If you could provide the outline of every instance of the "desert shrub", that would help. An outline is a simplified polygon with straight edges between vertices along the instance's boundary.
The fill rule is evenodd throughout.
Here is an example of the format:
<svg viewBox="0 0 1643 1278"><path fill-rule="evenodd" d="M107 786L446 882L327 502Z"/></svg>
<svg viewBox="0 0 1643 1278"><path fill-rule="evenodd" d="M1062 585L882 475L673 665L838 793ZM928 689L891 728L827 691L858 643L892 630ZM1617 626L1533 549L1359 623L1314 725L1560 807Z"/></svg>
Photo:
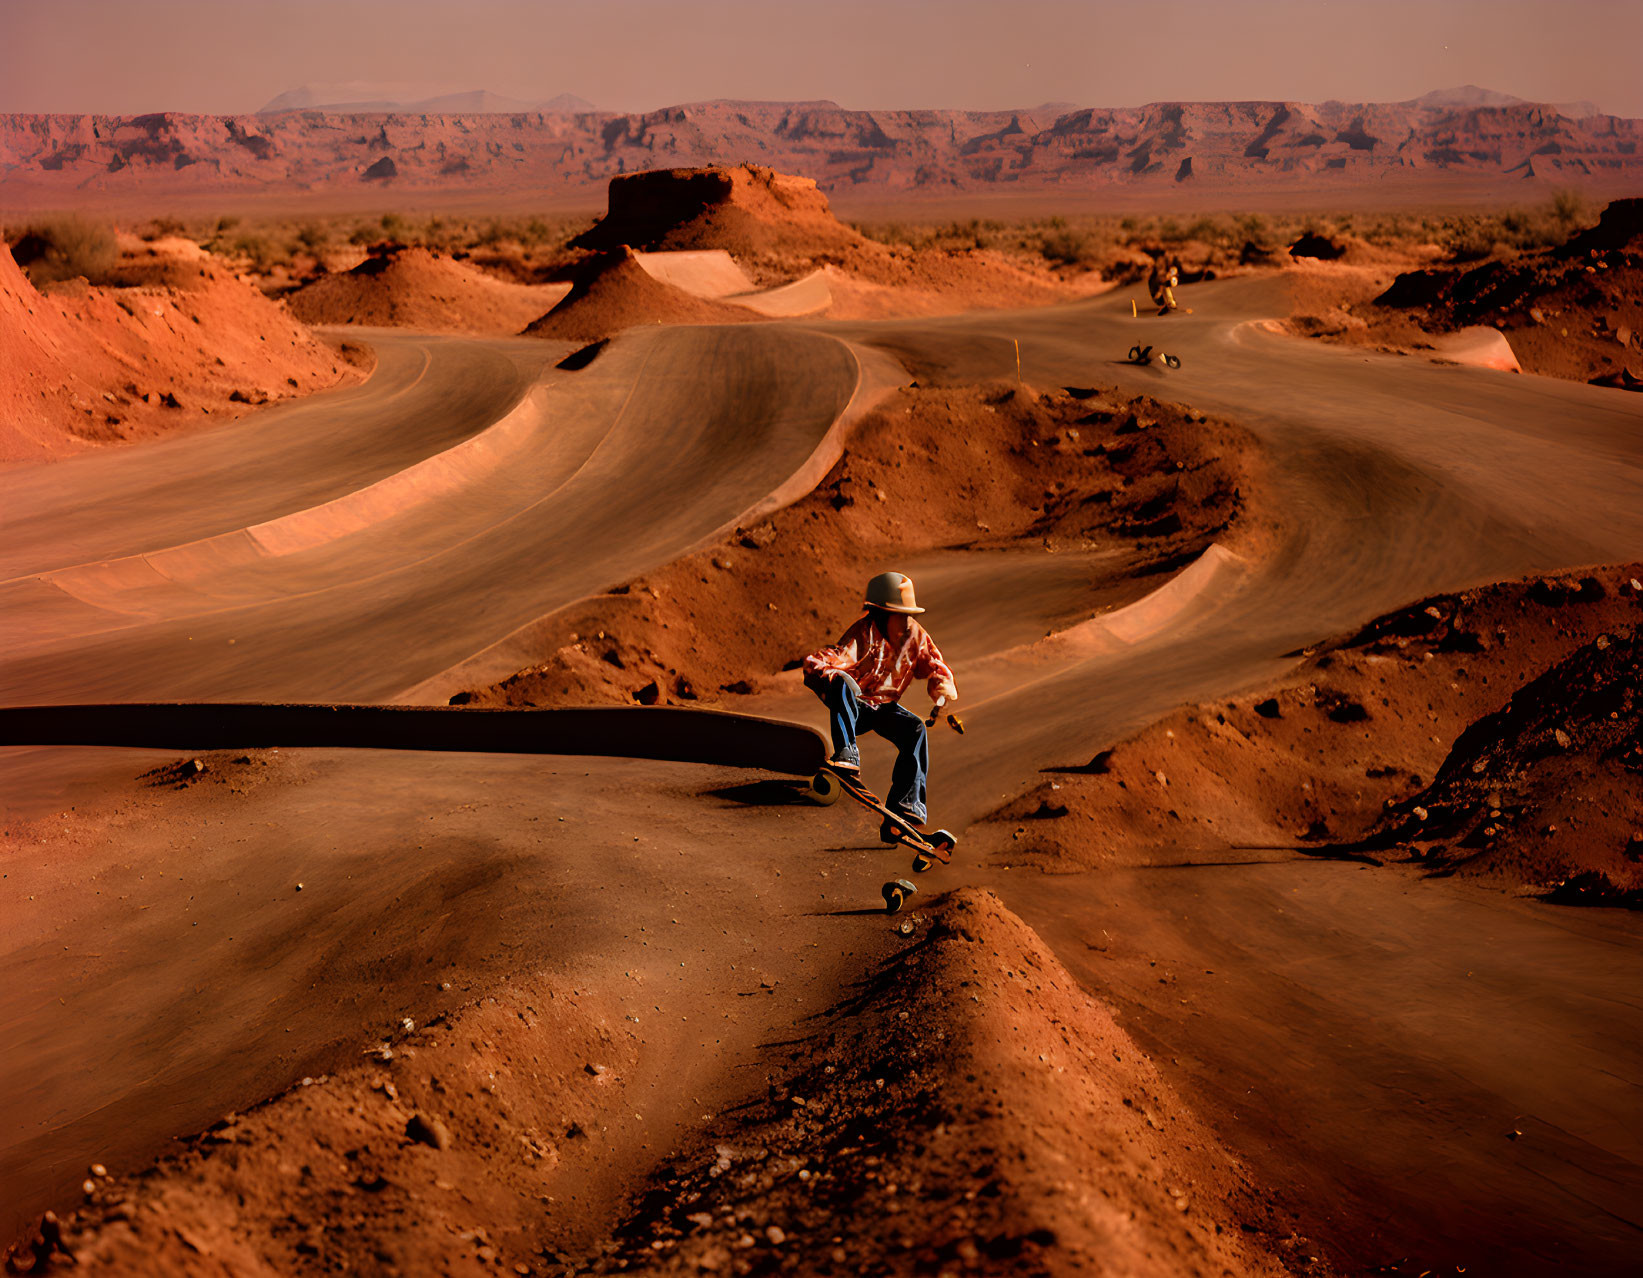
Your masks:
<svg viewBox="0 0 1643 1278"><path fill-rule="evenodd" d="M152 241L163 238L182 235L186 230L185 224L176 218L168 217L158 217L151 220L139 234L144 241Z"/></svg>
<svg viewBox="0 0 1643 1278"><path fill-rule="evenodd" d="M1234 224L1238 235L1247 240L1260 241L1269 233L1268 219L1260 213L1249 213L1237 217Z"/></svg>
<svg viewBox="0 0 1643 1278"><path fill-rule="evenodd" d="M1185 238L1211 244L1221 241L1226 235L1226 227L1221 219L1213 215L1201 215L1186 228Z"/></svg>
<svg viewBox="0 0 1643 1278"><path fill-rule="evenodd" d="M1047 261L1072 267L1092 261L1096 255L1093 238L1087 230L1067 228L1064 223L1060 227L1053 226L1044 233L1040 242L1040 252Z"/></svg>
<svg viewBox="0 0 1643 1278"><path fill-rule="evenodd" d="M225 215L218 218L215 228L215 233L219 236L225 235L238 227L242 220L238 215Z"/></svg>
<svg viewBox="0 0 1643 1278"><path fill-rule="evenodd" d="M310 254L317 257L323 253L330 246L331 236L329 227L317 222L308 222L299 226L295 233L296 242Z"/></svg>
<svg viewBox="0 0 1643 1278"><path fill-rule="evenodd" d="M441 250L448 250L464 239L462 228L438 216L430 216L419 235L415 237L415 241L430 248Z"/></svg>
<svg viewBox="0 0 1643 1278"><path fill-rule="evenodd" d="M1382 247L1390 247L1401 243L1411 237L1411 229L1403 217L1396 214L1380 218L1364 230L1363 237L1367 242Z"/></svg>
<svg viewBox="0 0 1643 1278"><path fill-rule="evenodd" d="M396 213L386 213L381 216L379 224L381 235L386 238L394 240L405 240L409 235L409 226L404 218Z"/></svg>
<svg viewBox="0 0 1643 1278"><path fill-rule="evenodd" d="M511 234L509 229L502 221L493 219L481 229L474 241L478 247L487 248L494 248L514 238Z"/></svg>
<svg viewBox="0 0 1643 1278"><path fill-rule="evenodd" d="M358 246L365 246L376 242L382 238L381 228L374 224L361 223L355 226L348 236L349 243Z"/></svg>
<svg viewBox="0 0 1643 1278"><path fill-rule="evenodd" d="M291 248L289 244L269 234L254 232L238 235L227 246L229 251L235 255L246 258L257 272L266 274L276 266L289 263Z"/></svg>
<svg viewBox="0 0 1643 1278"><path fill-rule="evenodd" d="M1554 193L1551 200L1551 216L1566 228L1586 217L1586 200L1579 192L1565 189Z"/></svg>
<svg viewBox="0 0 1643 1278"><path fill-rule="evenodd" d="M12 243L13 255L35 285L40 285L84 276L91 284L110 284L120 257L112 225L75 216L65 216L36 222L26 228Z"/></svg>
<svg viewBox="0 0 1643 1278"><path fill-rule="evenodd" d="M1179 223L1172 217L1166 216L1158 219L1156 230L1157 237L1161 240L1171 243L1178 243L1185 239L1186 235Z"/></svg>

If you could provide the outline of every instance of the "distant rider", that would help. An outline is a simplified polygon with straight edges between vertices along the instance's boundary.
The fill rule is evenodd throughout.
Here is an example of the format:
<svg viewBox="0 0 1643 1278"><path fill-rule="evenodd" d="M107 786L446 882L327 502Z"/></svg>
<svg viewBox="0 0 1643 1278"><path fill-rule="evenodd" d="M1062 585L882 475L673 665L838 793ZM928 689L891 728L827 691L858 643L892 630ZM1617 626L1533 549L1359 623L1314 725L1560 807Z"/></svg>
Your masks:
<svg viewBox="0 0 1643 1278"><path fill-rule="evenodd" d="M926 820L927 737L924 719L897 704L915 677L925 679L932 703L957 700L953 675L927 631L911 617L926 611L917 605L912 581L900 572L885 572L871 579L866 589L863 614L835 644L808 655L803 663L805 685L819 696L830 712L834 768L855 773L861 768L857 738L862 730L872 730L898 747L886 806L919 827ZM885 842L895 842L890 821L880 829Z"/></svg>
<svg viewBox="0 0 1643 1278"><path fill-rule="evenodd" d="M1179 283L1180 271L1178 259L1172 261L1166 254L1161 254L1154 262L1148 277L1148 289L1154 303L1159 306L1159 315L1165 315L1178 308L1172 290Z"/></svg>

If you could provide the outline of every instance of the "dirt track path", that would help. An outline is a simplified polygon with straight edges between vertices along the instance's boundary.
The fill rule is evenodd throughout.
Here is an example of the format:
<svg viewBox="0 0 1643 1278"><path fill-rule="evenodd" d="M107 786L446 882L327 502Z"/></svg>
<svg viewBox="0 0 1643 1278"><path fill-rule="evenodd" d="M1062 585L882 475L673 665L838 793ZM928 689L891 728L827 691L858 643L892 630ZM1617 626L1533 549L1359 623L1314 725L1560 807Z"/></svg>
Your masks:
<svg viewBox="0 0 1643 1278"><path fill-rule="evenodd" d="M429 770L394 756L299 759L323 780L266 788L114 842L92 830L75 854L12 876L47 903L8 939L7 968L25 975L8 990L0 1021L26 1049L7 1060L32 1081L4 1128L6 1183L30 1185L23 1207L44 1205L121 1129L124 1160L145 1158L164 1138L335 1060L392 1015L434 1004L427 963L467 974L470 990L506 972L599 958L611 941L607 867L624 867L623 923L679 930L707 954L733 918L740 942L790 977L808 945L826 946L838 971L870 918L831 911L872 901L885 865L844 807L818 812L702 797L732 780L677 767L551 769L509 758ZM1263 308L1260 286L1233 284L1195 296L1196 316L1132 322L1124 297L1037 312L821 328L905 357L921 381L1013 376L1015 340L1034 385L1116 384L1231 415L1268 443L1284 534L1270 560L1225 565L1130 640L1105 635L1067 659L986 662L966 688L971 735L937 741L937 805L944 824L972 821L1049 765L1079 761L1173 704L1232 691L1282 670L1284 652L1421 594L1534 571L1637 556L1643 542L1643 404L1609 391L1296 345L1231 325ZM166 612L137 629L79 639L67 605L26 613L55 628L49 650L9 652L0 676L7 700L46 702L112 697L388 696L546 609L674 554L793 471L847 396L819 339L748 328L644 335L668 353L667 376L613 359L566 420L585 422L621 378L656 394L620 458L527 540L501 538L431 577L421 565L288 614L274 587L211 630L218 647L195 649L203 610L158 584ZM1400 1024L1412 1054L1437 1063L1420 1085L1443 1089L1453 1042L1433 1028L1472 999L1449 970L1480 945L1501 955L1500 989L1526 979L1544 924L1532 908L1476 904L1424 939L1433 962L1406 965L1394 982L1369 961L1336 965L1336 980L1308 991L1329 1014L1285 1025L1294 1047L1263 1069L1223 1044L1242 1017L1268 1015L1260 973L1317 960L1317 930L1276 925L1267 882L1218 887L1213 907L1153 890L1125 897L1125 923L1166 951L1238 966L1237 933L1253 914L1268 925L1220 1019L1180 1020L1169 997L1090 963L1076 921L1111 917L1111 881L1003 879L1000 890L1100 992L1116 989L1142 1032L1203 1067L1183 1075L1242 1148L1270 1139L1258 1169L1273 1180L1303 1159L1316 1202L1350 1203L1343 1234L1373 1248L1358 1263L1402 1256L1393 1239L1451 1236L1480 1247L1485 1224L1550 1177L1566 1210L1542 1213L1539 1240L1602 1271L1637 1237L1635 1222L1594 1229L1580 1189L1595 1173L1643 1189L1636 1151L1570 1136L1566 1159L1470 1160L1446 1204L1411 1193L1405 1213L1387 1222L1378 1179L1357 1172L1406 1083L1371 1068L1335 1027L1397 992L1428 1015ZM731 397L691 463L702 476L754 458L722 501L662 511L631 478L654 460L656 420L699 423L695 371L706 347L759 331L773 391ZM1595 1011L1603 1031L1495 1064L1486 1095L1548 1129L1575 1125L1547 1099L1606 1071L1636 1088L1643 1009L1615 1002ZM256 1006L220 997L226 940L204 941L180 892L155 896L139 924L112 892L93 902L90 885L120 881L135 904L128 865L204 874L211 925L255 955ZM1572 989L1602 990L1639 943L1634 923L1563 915L1559 969ZM1215 1087L1244 1077L1269 1116L1296 1090L1324 1114L1310 1134L1237 1130ZM1371 878L1335 866L1347 952L1372 940L1393 907L1350 886ZM1480 1091L1457 1084L1432 1125L1408 1116L1399 1149L1444 1151ZM289 878L308 862L336 868L333 908L294 923L285 911ZM7 797L61 793L64 755L36 752L7 761ZM1185 361L1172 375L1115 362L1136 335L1166 331ZM486 783L511 793L509 812L471 810L437 843L415 841L416 820L448 821ZM544 843L521 823L545 790L587 835ZM686 1016L722 1015L724 974L675 988L669 1006ZM824 981L737 1040L726 1061L754 1059L760 1033L821 1004ZM766 434L772 402L819 379L839 388ZM670 888L717 883L718 907L659 915ZM35 571L88 560L83 538L53 557L44 533L23 542ZM674 856L655 860L628 851L660 827ZM752 914L737 911L745 885L778 885L779 889ZM135 775L144 758L124 754L87 772ZM126 537L107 556L185 540ZM59 938L99 937L95 962ZM976 631L976 651L1020 636ZM809 713L802 698L774 697L767 707ZM1519 1027L1548 1033L1532 1000ZM694 491L687 472L675 470L668 491ZM238 859L267 871L250 890ZM1315 876L1312 864L1270 871Z"/></svg>

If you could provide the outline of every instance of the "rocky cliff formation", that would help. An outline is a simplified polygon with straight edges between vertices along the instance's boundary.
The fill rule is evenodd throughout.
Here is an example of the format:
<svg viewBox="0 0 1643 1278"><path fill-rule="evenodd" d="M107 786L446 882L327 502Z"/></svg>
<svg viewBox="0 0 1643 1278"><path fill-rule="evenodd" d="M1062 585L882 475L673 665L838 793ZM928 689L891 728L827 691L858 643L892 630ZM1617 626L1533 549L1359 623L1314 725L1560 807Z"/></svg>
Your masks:
<svg viewBox="0 0 1643 1278"><path fill-rule="evenodd" d="M645 113L332 114L310 111L234 116L163 114L136 116L0 115L0 208L19 209L92 201L158 202L307 193L363 202L415 195L444 198L472 195L525 196L537 204L596 203L610 177L647 169L751 162L809 175L838 202L1016 193L1077 202L1135 197L1162 200L1292 194L1297 188L1418 200L1461 188L1508 198L1546 183L1622 193L1643 183L1642 120L1562 113L1556 107L1526 103L1476 106L1417 102L1394 104L1247 102L1165 103L1130 109L1087 108L1000 112L846 110L830 103L706 102Z"/></svg>

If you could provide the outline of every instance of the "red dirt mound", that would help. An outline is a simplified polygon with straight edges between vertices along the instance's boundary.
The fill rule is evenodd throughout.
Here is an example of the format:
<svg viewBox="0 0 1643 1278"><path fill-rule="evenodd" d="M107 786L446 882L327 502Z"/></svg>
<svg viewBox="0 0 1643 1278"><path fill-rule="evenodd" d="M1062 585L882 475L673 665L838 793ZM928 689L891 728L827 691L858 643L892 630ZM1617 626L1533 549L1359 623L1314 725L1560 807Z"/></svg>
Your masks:
<svg viewBox="0 0 1643 1278"><path fill-rule="evenodd" d="M1126 581L1169 570L1249 522L1245 495L1256 489L1254 445L1244 431L1147 398L1042 394L1012 385L901 390L856 425L845 454L812 493L769 518L625 586L557 612L515 637L510 650L541 653L540 661L492 687L466 687L455 700L482 705L539 705L712 700L746 691L836 635L851 619L861 581L886 563L935 549L1015 549L1024 554L1103 551L1100 573ZM1111 601L1097 581L1052 624L1073 624Z"/></svg>
<svg viewBox="0 0 1643 1278"><path fill-rule="evenodd" d="M1507 705L1477 721L1459 737L1431 785L1388 810L1367 841L1373 846L1405 845L1429 865L1484 870L1536 883L1561 872L1575 882L1558 884L1567 898L1608 904L1615 895L1629 893L1643 905L1643 650L1634 629L1601 634L1514 693Z"/></svg>
<svg viewBox="0 0 1643 1278"><path fill-rule="evenodd" d="M47 460L106 444L139 439L237 416L255 405L323 389L355 375L342 359L281 308L210 260L126 263L139 286L95 289L80 279L38 292L0 244L0 461Z"/></svg>
<svg viewBox="0 0 1643 1278"><path fill-rule="evenodd" d="M976 834L987 856L1056 872L1179 859L1183 853L1225 852L1229 847L1347 849L1386 827L1383 812L1411 814L1432 779L1459 773L1502 799L1500 819L1470 808L1460 838L1475 845L1448 848L1449 834L1407 843L1418 860L1438 846L1440 866L1546 887L1582 870L1601 870L1623 885L1643 882L1627 843L1643 818L1629 755L1608 738L1637 728L1631 692L1611 706L1599 688L1624 689L1622 661L1633 649L1614 636L1630 633L1640 613L1640 565L1628 564L1568 577L1540 578L1425 599L1374 621L1356 635L1319 646L1282 685L1221 703L1183 708L1122 743L1079 760L997 812ZM1569 735L1568 756L1588 759L1583 775L1559 750L1531 767L1530 756L1546 740L1545 730ZM1475 795L1452 780L1431 801L1460 804ZM1527 680L1548 679L1519 694L1518 710L1499 710ZM1560 673L1547 671L1589 648L1592 654ZM1592 706L1621 718L1591 724ZM1546 724L1562 712L1574 727ZM1614 667L1598 684L1595 666Z"/></svg>
<svg viewBox="0 0 1643 1278"><path fill-rule="evenodd" d="M309 1080L245 1114L229 1114L155 1167L128 1177L93 1167L79 1212L45 1229L79 1271L110 1274L563 1272L1124 1273L1284 1274L1272 1251L1297 1243L1208 1128L1185 1108L1106 1007L1081 990L1033 932L988 893L965 889L907 918L907 934L883 931L871 943L878 974L846 1001L805 1024L805 1036L729 1098L686 1150L623 1210L613 1192L654 1153L617 1133L636 1106L657 1101L642 1083L671 1042L628 975L611 990L564 978L516 983L427 1026L404 1025L357 1066ZM50 1270L50 1240L12 1253L15 1272Z"/></svg>
<svg viewBox="0 0 1643 1278"><path fill-rule="evenodd" d="M1032 931L987 891L964 888L909 921L925 934L893 956L849 1002L849 1010L787 1048L788 1060L763 1101L720 1123L659 1178L594 1273L799 1272L907 1274L1119 1273L1133 1275L1287 1273L1272 1253L1279 1232L1239 1167L1176 1097L1106 1007L1083 991Z"/></svg>
<svg viewBox="0 0 1643 1278"><path fill-rule="evenodd" d="M1391 275L1384 263L1357 273L1316 271L1296 277L1293 329L1302 335L1400 350L1432 350L1432 336L1474 326L1494 327L1503 332L1524 372L1630 387L1643 365L1643 200L1617 200L1606 208L1598 225L1575 235L1563 246L1471 266L1435 265Z"/></svg>
<svg viewBox="0 0 1643 1278"><path fill-rule="evenodd" d="M763 284L781 284L818 267L827 267L834 301L827 314L838 319L957 311L970 308L1045 305L1088 293L1100 283L1093 273L1069 286L1046 267L1034 271L991 251L918 251L889 247L866 238L837 220L814 181L751 165L654 171L612 179L607 216L572 243L586 248L611 249L623 244L646 250L727 250Z"/></svg>
<svg viewBox="0 0 1643 1278"><path fill-rule="evenodd" d="M763 318L750 310L730 303L699 298L652 277L639 264L631 248L625 244L591 259L579 266L572 289L557 305L524 328L525 335L552 339L592 342L638 324L717 324L751 322Z"/></svg>
<svg viewBox="0 0 1643 1278"><path fill-rule="evenodd" d="M554 305L564 292L561 286L535 286L504 281L425 248L396 247L374 254L348 272L323 276L288 297L291 311L307 323L410 327L427 331L514 335Z"/></svg>
<svg viewBox="0 0 1643 1278"><path fill-rule="evenodd" d="M607 216L571 242L579 247L607 250L623 245L649 250L724 249L739 257L758 258L773 255L812 255L855 248L867 243L857 232L837 221L814 179L785 175L755 165L659 170L612 178Z"/></svg>

